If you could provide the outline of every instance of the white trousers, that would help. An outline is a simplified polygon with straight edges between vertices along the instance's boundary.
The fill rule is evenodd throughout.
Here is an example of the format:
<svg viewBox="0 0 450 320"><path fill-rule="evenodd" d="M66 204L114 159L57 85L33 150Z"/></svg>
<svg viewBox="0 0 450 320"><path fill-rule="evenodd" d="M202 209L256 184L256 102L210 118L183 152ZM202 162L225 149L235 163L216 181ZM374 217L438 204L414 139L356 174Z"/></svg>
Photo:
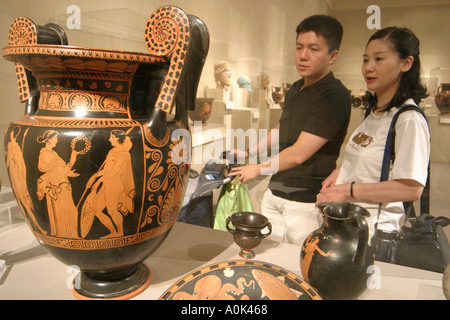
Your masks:
<svg viewBox="0 0 450 320"><path fill-rule="evenodd" d="M267 238L275 241L286 242L301 246L308 235L321 227L323 221L322 216L314 203L305 203L287 200L273 195L269 188L264 194L261 204L261 213L268 218L272 225L272 234Z"/></svg>

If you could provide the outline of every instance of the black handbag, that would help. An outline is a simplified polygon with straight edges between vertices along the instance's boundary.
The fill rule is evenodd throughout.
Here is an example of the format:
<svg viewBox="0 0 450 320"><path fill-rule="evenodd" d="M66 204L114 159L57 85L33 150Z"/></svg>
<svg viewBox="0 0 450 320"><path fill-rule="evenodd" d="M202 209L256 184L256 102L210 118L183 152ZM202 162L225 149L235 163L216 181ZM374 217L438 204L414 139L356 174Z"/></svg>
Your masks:
<svg viewBox="0 0 450 320"><path fill-rule="evenodd" d="M416 219L410 220L411 227L404 225L398 235L398 244L396 254L394 257L394 263L407 266L438 272L444 272L445 268L450 261L450 248L449 243L443 228L449 224L450 219L443 217L434 217L428 214L421 213Z"/></svg>
<svg viewBox="0 0 450 320"><path fill-rule="evenodd" d="M405 221L399 233L387 233L376 229L371 245L374 251L374 258L377 260L417 268L438 272L443 272L445 268L450 262L450 247L449 242L443 228L450 224L450 219L443 217L433 217L430 213L429 207L430 183L430 166L429 164L427 182L421 197L420 204L420 215L416 216L413 204L412 202L404 202L405 216ZM380 181L386 181L388 177L390 164L394 162L395 158L395 125L399 115L408 110L415 110L419 112L426 118L423 110L414 105L408 105L401 108L394 116L388 133L382 167Z"/></svg>

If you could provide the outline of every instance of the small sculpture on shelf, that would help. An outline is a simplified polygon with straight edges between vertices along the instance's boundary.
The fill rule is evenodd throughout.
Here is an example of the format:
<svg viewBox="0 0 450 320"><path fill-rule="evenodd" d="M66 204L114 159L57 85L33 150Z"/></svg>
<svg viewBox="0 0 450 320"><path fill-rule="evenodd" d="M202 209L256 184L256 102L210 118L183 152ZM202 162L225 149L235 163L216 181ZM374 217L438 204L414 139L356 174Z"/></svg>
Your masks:
<svg viewBox="0 0 450 320"><path fill-rule="evenodd" d="M238 78L237 83L239 87L239 88L244 89L250 92L252 91L250 80L247 76L246 77L245 75Z"/></svg>
<svg viewBox="0 0 450 320"><path fill-rule="evenodd" d="M270 78L268 74L264 72L263 72L260 77L260 84L261 96L260 100L262 105L266 108L267 108L273 105L274 103L272 96L272 94L270 84Z"/></svg>
<svg viewBox="0 0 450 320"><path fill-rule="evenodd" d="M270 78L268 74L264 72L261 75L261 82L260 80L261 89L266 90L270 89L269 88L270 82Z"/></svg>
<svg viewBox="0 0 450 320"><path fill-rule="evenodd" d="M220 106L220 104L224 105L224 108L229 109L234 107L234 103L233 90L231 82L231 78L232 74L230 62L224 60L214 63L214 76L216 88L211 88L206 85L204 92L204 97L213 98Z"/></svg>
<svg viewBox="0 0 450 320"><path fill-rule="evenodd" d="M221 89L226 89L230 86L232 73L231 70L231 66L229 62L227 61L221 61L214 64L214 75L216 86L216 88Z"/></svg>

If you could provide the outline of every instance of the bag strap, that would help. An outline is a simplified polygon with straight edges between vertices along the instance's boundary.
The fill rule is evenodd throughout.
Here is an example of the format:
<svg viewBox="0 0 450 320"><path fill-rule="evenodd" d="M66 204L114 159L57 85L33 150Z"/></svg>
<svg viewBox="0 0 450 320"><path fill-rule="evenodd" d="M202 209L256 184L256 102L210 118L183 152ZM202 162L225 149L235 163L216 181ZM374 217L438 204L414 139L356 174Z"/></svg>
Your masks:
<svg viewBox="0 0 450 320"><path fill-rule="evenodd" d="M395 161L395 134L396 136L395 127L396 123L400 114L406 111L413 110L417 111L422 114L428 124L427 118L425 114L422 109L415 105L405 105L394 115L387 135L385 151L384 153L380 178L380 182L389 180L388 179L390 164ZM428 167L427 181L422 194L421 199L421 214L426 214L430 212L429 207L430 183L430 164L429 162ZM411 219L416 218L413 202L403 202L406 217L405 222ZM381 203L380 205L378 216L380 215ZM377 223L378 225L378 218Z"/></svg>

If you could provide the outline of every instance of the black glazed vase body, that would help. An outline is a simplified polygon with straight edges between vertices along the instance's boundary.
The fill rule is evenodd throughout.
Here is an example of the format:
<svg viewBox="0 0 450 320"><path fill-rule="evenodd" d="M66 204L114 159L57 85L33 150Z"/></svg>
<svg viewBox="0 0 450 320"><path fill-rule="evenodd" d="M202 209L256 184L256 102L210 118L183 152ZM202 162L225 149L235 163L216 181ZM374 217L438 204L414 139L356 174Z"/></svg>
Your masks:
<svg viewBox="0 0 450 320"><path fill-rule="evenodd" d="M10 29L9 45L3 49L3 57L15 63L20 99L26 105L25 116L10 123L5 136L5 150L7 167L13 191L32 232L41 244L57 259L70 266L75 266L82 271L75 281L73 293L79 299L106 299L129 298L143 291L150 283L150 270L143 263L164 241L175 222L185 190L190 163L190 139L187 118L188 109L194 108L197 87L209 46L209 33L199 18L186 14L178 7L166 6L158 9L150 16L145 32L145 39L149 54L68 46L65 31L52 23L41 28L25 17L16 18ZM176 105L175 117L171 112Z"/></svg>
<svg viewBox="0 0 450 320"><path fill-rule="evenodd" d="M323 298L336 300L345 299L357 299L367 288L367 282L370 275L369 267L374 263L373 256L368 243L368 226L364 217L369 215L368 211L360 206L348 203L322 203L317 205L324 216L324 223L320 228L309 235L302 246L300 260L302 274L305 280L315 288Z"/></svg>

